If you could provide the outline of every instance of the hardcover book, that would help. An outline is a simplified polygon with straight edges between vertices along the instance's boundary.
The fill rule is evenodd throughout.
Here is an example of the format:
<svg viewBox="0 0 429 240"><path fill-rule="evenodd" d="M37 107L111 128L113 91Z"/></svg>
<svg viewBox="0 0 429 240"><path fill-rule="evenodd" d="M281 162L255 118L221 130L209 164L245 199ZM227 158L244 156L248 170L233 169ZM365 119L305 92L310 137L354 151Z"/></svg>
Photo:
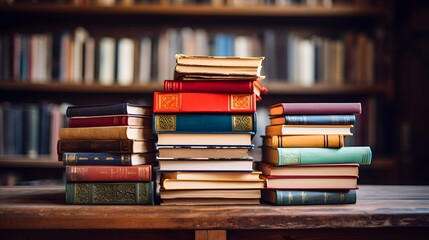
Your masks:
<svg viewBox="0 0 429 240"><path fill-rule="evenodd" d="M190 205L188 206L197 205L199 206L204 205L211 205L209 206L218 205L259 205L260 203L260 198L251 198L253 199L247 198L175 198L173 199L163 199L160 205L176 205L183 206Z"/></svg>
<svg viewBox="0 0 429 240"><path fill-rule="evenodd" d="M253 93L207 93L185 92L167 93L169 92L154 92L154 113L252 113L256 111L256 95Z"/></svg>
<svg viewBox="0 0 429 240"><path fill-rule="evenodd" d="M65 177L67 182L147 182L152 180L152 165L148 164L143 165L133 166L67 166L65 168Z"/></svg>
<svg viewBox="0 0 429 240"><path fill-rule="evenodd" d="M70 117L68 123L68 127L89 127L112 126L148 126L152 125L152 116L125 115L112 115L108 116L102 116L80 117Z"/></svg>
<svg viewBox="0 0 429 240"><path fill-rule="evenodd" d="M358 172L359 164L309 164L295 165L277 166L260 162L255 163L255 169L261 171L263 175L270 176L307 176L358 176Z"/></svg>
<svg viewBox="0 0 429 240"><path fill-rule="evenodd" d="M297 115L316 114L320 115L325 114L361 114L362 109L361 108L361 103L354 102L352 103L280 103L269 106L269 116L290 115Z"/></svg>
<svg viewBox="0 0 429 240"><path fill-rule="evenodd" d="M181 146L246 146L251 147L253 134L249 133L162 133L158 135L158 141L157 146L161 146L165 145L172 146L170 145Z"/></svg>
<svg viewBox="0 0 429 240"><path fill-rule="evenodd" d="M156 146L155 148L156 140L130 140L124 139L126 140L58 140L57 145L57 153L72 152L94 152L117 153L133 153L156 152Z"/></svg>
<svg viewBox="0 0 429 240"><path fill-rule="evenodd" d="M66 152L59 156L62 156L62 160L64 165L116 165L122 165L127 166L144 164L153 163L156 161L156 152L144 153L104 153L82 152Z"/></svg>
<svg viewBox="0 0 429 240"><path fill-rule="evenodd" d="M356 190L338 190L336 191L332 190L328 191L320 190L271 190L265 189L261 191L261 200L265 201L272 204L280 206L301 205L315 205L338 204L355 204L357 199Z"/></svg>
<svg viewBox="0 0 429 240"><path fill-rule="evenodd" d="M161 180L161 189L170 190L176 190L199 189L264 189L265 183L263 179L252 181L242 181L238 180L234 181L218 181L212 180L214 181L196 180L188 180L166 179Z"/></svg>
<svg viewBox="0 0 429 240"><path fill-rule="evenodd" d="M257 171L249 172L233 172L227 171L229 172L221 171L210 172L202 171L190 171L188 172L162 172L161 174L163 178L171 178L181 180L258 180L259 176L262 172Z"/></svg>
<svg viewBox="0 0 429 240"><path fill-rule="evenodd" d="M158 154L159 158L220 158L228 159L229 158L250 158L249 153L249 147L224 147L212 146L214 147L206 146L191 146L187 147L165 146L157 146Z"/></svg>
<svg viewBox="0 0 429 240"><path fill-rule="evenodd" d="M162 158L158 158L159 168L160 172L165 171L232 171L253 172L253 158L247 159L182 159Z"/></svg>
<svg viewBox="0 0 429 240"><path fill-rule="evenodd" d="M188 199L193 198L220 199L261 199L261 190L257 189L200 189L178 190L170 190L160 189L160 198L164 200L167 199L173 199L184 198Z"/></svg>
<svg viewBox="0 0 429 240"><path fill-rule="evenodd" d="M67 182L65 185L65 190L66 204L96 205L116 205L120 204L131 205L154 205L154 184L152 180L151 182L100 182L96 183L88 182Z"/></svg>
<svg viewBox="0 0 429 240"><path fill-rule="evenodd" d="M323 148L339 148L344 147L344 135L276 135L272 136L261 136L263 139L263 146L270 147L278 148L295 147L311 147L318 148L316 147Z"/></svg>
<svg viewBox="0 0 429 240"><path fill-rule="evenodd" d="M311 125L329 125L327 124L338 125L343 124L347 125L351 125L355 124L356 116L352 114L346 115L331 115L328 114L324 115L287 115L276 117L270 118L270 125L278 125L282 124L293 125L291 124L304 125L306 124Z"/></svg>
<svg viewBox="0 0 429 240"><path fill-rule="evenodd" d="M302 164L327 164L350 163L356 163L362 165L371 165L372 153L370 147L366 146L348 146L350 147L334 148L276 148L262 147L262 161L269 164L280 166Z"/></svg>
<svg viewBox="0 0 429 240"><path fill-rule="evenodd" d="M334 134L337 135L352 136L351 128L353 128L353 125L267 125L265 129L265 134L270 136L279 135L330 135Z"/></svg>
<svg viewBox="0 0 429 240"><path fill-rule="evenodd" d="M261 175L261 179L264 179L266 183L266 189L315 189L331 190L336 189L340 190L351 189L358 189L357 183L358 177L356 176L336 176L332 177L322 176L306 176L296 177L274 176L269 176Z"/></svg>
<svg viewBox="0 0 429 240"><path fill-rule="evenodd" d="M151 115L154 109L150 106L137 104L127 103L115 103L113 104L105 104L83 105L70 106L67 108L66 115L67 117L86 116L94 116L115 115L125 115L130 114L147 115Z"/></svg>
<svg viewBox="0 0 429 240"><path fill-rule="evenodd" d="M257 121L256 112L251 114L225 114L221 113L217 114L211 113L203 114L193 113L171 114L154 114L153 121L153 129L156 134L165 132L176 133L194 133L203 132L207 133L211 132L216 133L245 132L251 132L256 133Z"/></svg>
<svg viewBox="0 0 429 240"><path fill-rule="evenodd" d="M68 128L60 128L59 136L60 140L124 140L128 139L135 140L145 140L156 139L156 135L154 135L153 130L151 126L108 126L106 127L90 127Z"/></svg>

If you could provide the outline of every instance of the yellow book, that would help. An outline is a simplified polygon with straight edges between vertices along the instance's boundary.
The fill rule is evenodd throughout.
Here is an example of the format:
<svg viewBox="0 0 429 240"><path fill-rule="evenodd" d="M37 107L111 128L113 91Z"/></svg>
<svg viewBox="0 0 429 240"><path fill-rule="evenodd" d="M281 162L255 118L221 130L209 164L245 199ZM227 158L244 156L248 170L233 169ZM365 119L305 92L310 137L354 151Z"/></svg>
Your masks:
<svg viewBox="0 0 429 240"><path fill-rule="evenodd" d="M101 140L124 139L140 140L151 139L156 139L156 135L154 135L151 127L143 126L136 127L126 126L113 126L111 127L89 127L67 128L60 128L59 137L62 140Z"/></svg>
<svg viewBox="0 0 429 240"><path fill-rule="evenodd" d="M271 136L262 136L263 140L263 146L278 148L276 147L309 147L332 148L340 148L344 146L344 135L275 135Z"/></svg>

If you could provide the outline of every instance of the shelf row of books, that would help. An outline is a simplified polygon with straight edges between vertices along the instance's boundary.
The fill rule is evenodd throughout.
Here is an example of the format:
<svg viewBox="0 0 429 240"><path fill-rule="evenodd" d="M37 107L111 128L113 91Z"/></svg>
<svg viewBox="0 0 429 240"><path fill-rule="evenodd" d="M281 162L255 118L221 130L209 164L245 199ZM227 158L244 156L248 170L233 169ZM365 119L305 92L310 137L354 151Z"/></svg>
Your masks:
<svg viewBox="0 0 429 240"><path fill-rule="evenodd" d="M8 81L38 83L56 82L74 84L93 84L110 85L115 84L127 86L134 84L145 84L167 79L172 79L175 65L174 56L178 52L190 55L241 56L265 56L263 74L269 73L270 80L306 86L317 84L339 85L344 84L369 85L375 84L377 79L381 79L382 67L381 62L383 48L380 44L379 34L374 36L360 32L345 32L331 36L326 36L315 33L302 33L297 31L266 29L259 32L246 33L220 32L207 29L179 28L168 28L155 32L145 32L132 36L106 36L96 32L92 33L81 27L71 31L40 33L24 33L2 34L0 38L0 81Z"/></svg>

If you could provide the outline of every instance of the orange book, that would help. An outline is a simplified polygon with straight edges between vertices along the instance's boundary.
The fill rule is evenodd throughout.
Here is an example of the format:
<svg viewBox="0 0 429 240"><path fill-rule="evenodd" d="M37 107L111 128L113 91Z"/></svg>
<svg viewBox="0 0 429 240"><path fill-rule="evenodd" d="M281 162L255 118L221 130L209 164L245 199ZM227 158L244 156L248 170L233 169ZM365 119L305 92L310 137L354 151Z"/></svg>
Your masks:
<svg viewBox="0 0 429 240"><path fill-rule="evenodd" d="M282 148L287 147L309 147L332 148L340 148L344 146L344 135L275 135L273 136L263 136L263 145L265 146L277 148L278 147Z"/></svg>
<svg viewBox="0 0 429 240"><path fill-rule="evenodd" d="M160 92L154 92L154 104L153 108L154 113L168 113L191 112L202 112L225 113L230 112L248 113L256 111L256 95L253 93L209 93L187 92L178 92L174 93Z"/></svg>

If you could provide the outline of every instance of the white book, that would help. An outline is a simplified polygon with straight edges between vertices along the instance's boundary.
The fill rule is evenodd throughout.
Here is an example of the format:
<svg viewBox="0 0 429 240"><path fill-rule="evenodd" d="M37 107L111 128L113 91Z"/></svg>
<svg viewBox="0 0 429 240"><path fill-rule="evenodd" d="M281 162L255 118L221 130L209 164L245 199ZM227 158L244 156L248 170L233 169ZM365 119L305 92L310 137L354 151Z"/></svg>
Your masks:
<svg viewBox="0 0 429 240"><path fill-rule="evenodd" d="M152 45L152 41L150 37L143 37L140 42L139 61L138 78L138 82L142 84L148 83L151 79L151 75Z"/></svg>
<svg viewBox="0 0 429 240"><path fill-rule="evenodd" d="M234 51L235 51L234 55L236 56L247 57L251 57L252 55L252 45L250 37L246 36L236 36L234 39Z"/></svg>
<svg viewBox="0 0 429 240"><path fill-rule="evenodd" d="M119 85L130 85L133 83L134 69L134 58L135 44L133 40L129 38L122 38L118 40L118 75L117 79Z"/></svg>
<svg viewBox="0 0 429 240"><path fill-rule="evenodd" d="M73 83L78 84L82 83L83 75L83 60L84 42L88 34L84 28L80 27L76 28L74 33L73 54L73 70L72 68L73 74L72 73L73 78Z"/></svg>
<svg viewBox="0 0 429 240"><path fill-rule="evenodd" d="M196 47L195 36L194 30L188 27L183 27L180 32L180 36L182 44L182 51L180 51L184 54L191 55L195 55L196 51Z"/></svg>
<svg viewBox="0 0 429 240"><path fill-rule="evenodd" d="M195 46L196 55L201 55L206 56L210 55L209 39L208 34L205 29L196 29L195 32L195 36L196 48Z"/></svg>
<svg viewBox="0 0 429 240"><path fill-rule="evenodd" d="M297 79L299 84L303 86L312 86L315 81L315 53L314 42L309 39L299 39L297 47L298 52L297 73Z"/></svg>
<svg viewBox="0 0 429 240"><path fill-rule="evenodd" d="M87 84L92 84L94 83L95 65L95 39L89 36L85 39L84 46L85 44L85 58L84 63L85 61L84 72L84 82Z"/></svg>
<svg viewBox="0 0 429 240"><path fill-rule="evenodd" d="M115 39L110 37L104 37L100 39L99 60L99 83L102 85L110 85L114 84L115 56Z"/></svg>

